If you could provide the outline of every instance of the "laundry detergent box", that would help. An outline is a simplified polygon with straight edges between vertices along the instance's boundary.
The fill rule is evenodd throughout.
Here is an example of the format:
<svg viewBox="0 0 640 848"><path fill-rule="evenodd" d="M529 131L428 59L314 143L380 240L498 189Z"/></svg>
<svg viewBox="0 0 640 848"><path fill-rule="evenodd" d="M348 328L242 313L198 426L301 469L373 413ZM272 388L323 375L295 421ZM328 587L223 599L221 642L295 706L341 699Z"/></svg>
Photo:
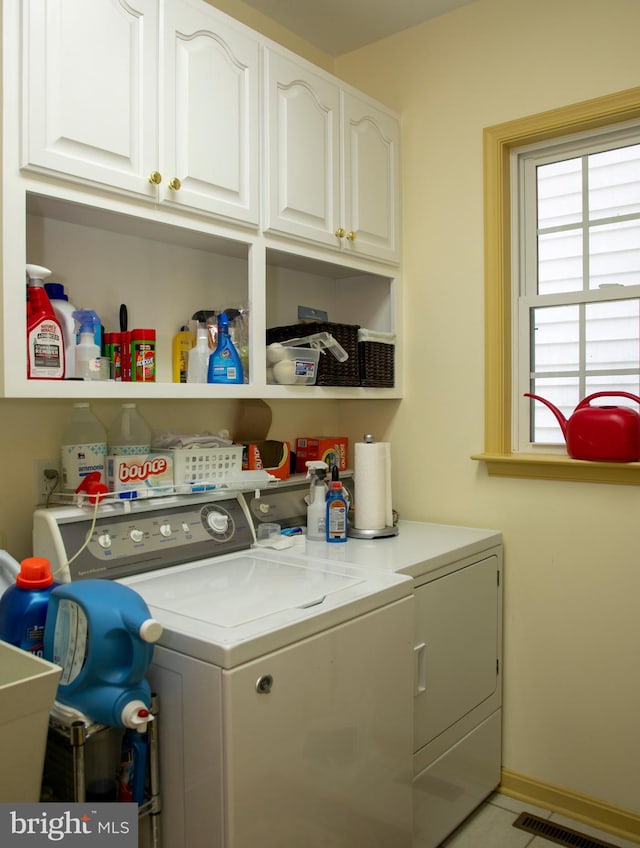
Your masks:
<svg viewBox="0 0 640 848"><path fill-rule="evenodd" d="M252 442L244 442L243 447L243 453L242 466L243 470L264 470L278 479L285 480L290 477L290 445L287 441L269 440L265 439Z"/></svg>
<svg viewBox="0 0 640 848"><path fill-rule="evenodd" d="M174 482L173 467L173 460L170 454L153 453L134 455L113 455L107 457L107 482L109 489L123 499L144 498L172 491Z"/></svg>
<svg viewBox="0 0 640 848"><path fill-rule="evenodd" d="M347 470L348 454L348 441L346 437L318 436L314 437L300 437L296 439L296 473L306 473L307 469L305 462L310 461L325 461L330 471L336 464L340 472Z"/></svg>

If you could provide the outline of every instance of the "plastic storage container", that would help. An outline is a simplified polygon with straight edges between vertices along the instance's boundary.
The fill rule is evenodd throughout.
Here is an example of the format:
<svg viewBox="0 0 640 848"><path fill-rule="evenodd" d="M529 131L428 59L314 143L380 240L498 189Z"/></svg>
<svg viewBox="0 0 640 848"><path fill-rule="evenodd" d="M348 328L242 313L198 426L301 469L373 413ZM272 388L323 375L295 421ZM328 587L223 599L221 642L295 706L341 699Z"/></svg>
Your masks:
<svg viewBox="0 0 640 848"><path fill-rule="evenodd" d="M105 462L107 450L107 435L104 427L91 410L88 403L74 403L71 417L62 435L61 460L63 486L65 490L75 492L88 474L99 472L101 481L105 483Z"/></svg>
<svg viewBox="0 0 640 848"><path fill-rule="evenodd" d="M135 403L123 403L120 412L109 427L107 435L107 446L109 455L145 455L150 453L151 447L151 429L144 418L137 409Z"/></svg>
<svg viewBox="0 0 640 848"><path fill-rule="evenodd" d="M80 711L94 721L116 727L145 728L149 717L151 694L145 676L153 656L153 643L161 636L162 626L151 618L147 605L135 591L125 585L106 580L85 580L58 586L51 593L45 633L45 658L62 666L57 697L59 701Z"/></svg>
<svg viewBox="0 0 640 848"><path fill-rule="evenodd" d="M43 656L45 625L50 594L55 584L48 559L40 557L30 557L22 561L14 585L6 589L0 598L0 639L37 656Z"/></svg>
<svg viewBox="0 0 640 848"><path fill-rule="evenodd" d="M54 702L58 680L61 674L60 667L0 640L0 750L2 754L2 768L0 772L0 803L36 802L40 801L40 794L50 712Z"/></svg>
<svg viewBox="0 0 640 848"><path fill-rule="evenodd" d="M293 385L312 385L316 383L318 364L320 356L320 350L297 347L289 347L278 344L273 344L267 348L267 380L268 384Z"/></svg>

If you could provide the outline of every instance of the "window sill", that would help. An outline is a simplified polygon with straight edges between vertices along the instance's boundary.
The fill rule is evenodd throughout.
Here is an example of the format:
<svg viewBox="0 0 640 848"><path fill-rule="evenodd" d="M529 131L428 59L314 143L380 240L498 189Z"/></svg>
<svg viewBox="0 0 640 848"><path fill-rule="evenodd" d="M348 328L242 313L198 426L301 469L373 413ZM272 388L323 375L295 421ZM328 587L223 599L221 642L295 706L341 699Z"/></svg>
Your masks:
<svg viewBox="0 0 640 848"><path fill-rule="evenodd" d="M589 482L634 485L640 485L640 462L624 463L583 461L560 455L520 454L516 453L502 454L481 453L472 455L471 459L485 462L489 476L515 477L534 479L557 480L576 482Z"/></svg>

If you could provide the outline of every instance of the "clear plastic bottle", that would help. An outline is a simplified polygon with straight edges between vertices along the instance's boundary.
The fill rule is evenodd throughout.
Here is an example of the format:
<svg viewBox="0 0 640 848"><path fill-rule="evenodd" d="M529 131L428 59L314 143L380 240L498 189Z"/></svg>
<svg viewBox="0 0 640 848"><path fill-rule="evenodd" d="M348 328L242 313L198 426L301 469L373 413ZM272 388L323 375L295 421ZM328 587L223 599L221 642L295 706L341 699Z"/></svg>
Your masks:
<svg viewBox="0 0 640 848"><path fill-rule="evenodd" d="M206 325L202 324L198 324L196 346L191 348L188 353L188 360L187 383L207 383L209 359L211 353L208 342L209 334Z"/></svg>
<svg viewBox="0 0 640 848"><path fill-rule="evenodd" d="M107 440L105 428L93 413L88 403L74 403L71 417L63 433L61 448L61 465L64 490L75 492L85 476L93 472L99 472L101 482L106 482L105 463L107 448Z"/></svg>
<svg viewBox="0 0 640 848"><path fill-rule="evenodd" d="M145 419L138 411L135 403L123 403L119 414L108 429L107 442L109 455L145 455L150 453L151 447L151 430Z"/></svg>
<svg viewBox="0 0 640 848"><path fill-rule="evenodd" d="M55 586L49 560L41 557L30 557L22 560L14 585L7 588L0 599L0 639L37 656L44 656L44 639L46 619L50 593Z"/></svg>

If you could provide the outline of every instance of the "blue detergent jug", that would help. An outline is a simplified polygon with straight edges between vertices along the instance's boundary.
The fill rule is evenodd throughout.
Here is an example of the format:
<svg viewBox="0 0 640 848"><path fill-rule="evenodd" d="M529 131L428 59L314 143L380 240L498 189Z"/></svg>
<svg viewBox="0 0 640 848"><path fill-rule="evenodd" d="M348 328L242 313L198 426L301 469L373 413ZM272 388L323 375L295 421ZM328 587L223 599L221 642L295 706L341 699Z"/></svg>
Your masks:
<svg viewBox="0 0 640 848"><path fill-rule="evenodd" d="M152 618L145 602L135 591L124 585L106 580L95 579L60 585L50 595L44 642L44 657L63 667L57 691L57 700L80 711L96 722L117 727L144 729L149 719L151 696L149 685L144 677L152 660L153 644L161 636L162 626Z"/></svg>
<svg viewBox="0 0 640 848"><path fill-rule="evenodd" d="M49 560L41 557L29 557L21 561L19 571L15 577L15 584L7 587L0 599L0 639L37 656L43 656L43 644L50 594L55 585Z"/></svg>

